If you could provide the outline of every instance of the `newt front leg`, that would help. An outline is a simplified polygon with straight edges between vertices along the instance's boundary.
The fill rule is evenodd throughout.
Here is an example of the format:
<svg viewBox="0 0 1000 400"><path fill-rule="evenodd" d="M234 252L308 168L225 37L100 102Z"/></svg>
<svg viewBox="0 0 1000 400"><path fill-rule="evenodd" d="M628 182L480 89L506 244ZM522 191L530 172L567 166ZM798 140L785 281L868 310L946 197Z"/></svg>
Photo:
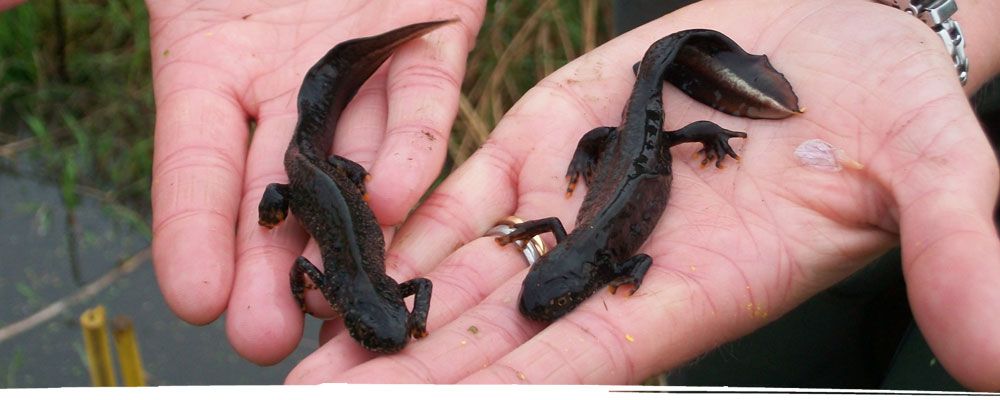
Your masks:
<svg viewBox="0 0 1000 400"><path fill-rule="evenodd" d="M409 335L415 338L421 338L427 336L426 326L426 322L429 310L432 289L432 285L431 281L425 278L414 278L399 285L400 290L403 298L414 295L413 308L408 317L407 324Z"/></svg>
<svg viewBox="0 0 1000 400"><path fill-rule="evenodd" d="M270 183L266 188L258 207L259 217L259 225L269 228L272 228L284 220L288 214L289 204L290 188L288 184Z"/></svg>
<svg viewBox="0 0 1000 400"><path fill-rule="evenodd" d="M569 182L566 191L566 197L570 197L576 186L579 177L582 175L585 183L589 186L596 172L597 162L608 142L614 139L616 128L612 127L598 127L585 134L579 141L567 171L566 176Z"/></svg>
<svg viewBox="0 0 1000 400"><path fill-rule="evenodd" d="M506 245L512 242L520 240L529 240L534 236L544 233L551 232L554 236L557 243L561 242L566 236L566 231L559 219L555 217L551 217L523 222L513 225L514 230L507 234L494 239L501 245Z"/></svg>
<svg viewBox="0 0 1000 400"><path fill-rule="evenodd" d="M697 121L675 131L668 131L661 134L659 151L661 159L667 171L660 173L669 173L669 167L670 163L669 148L682 143L699 142L703 144L703 148L697 154L705 154L701 164L706 165L714 159L717 168L721 168L723 159L727 154L738 161L739 157L728 143L729 139L738 137L743 138L747 137L746 133L728 130L708 121Z"/></svg>

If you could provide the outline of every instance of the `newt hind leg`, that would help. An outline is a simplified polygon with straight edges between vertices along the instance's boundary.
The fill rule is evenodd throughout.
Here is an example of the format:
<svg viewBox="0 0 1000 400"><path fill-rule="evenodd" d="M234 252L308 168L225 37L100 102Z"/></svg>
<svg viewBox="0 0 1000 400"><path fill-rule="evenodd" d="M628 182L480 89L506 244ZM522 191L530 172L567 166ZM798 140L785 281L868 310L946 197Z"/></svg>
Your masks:
<svg viewBox="0 0 1000 400"><path fill-rule="evenodd" d="M272 183L267 186L258 207L259 218L258 222L261 226L272 228L285 219L288 214L290 189L288 184Z"/></svg>
<svg viewBox="0 0 1000 400"><path fill-rule="evenodd" d="M407 322L408 334L414 338L421 338L427 336L426 326L426 322L429 310L432 289L432 285L431 281L425 278L414 278L399 285L400 290L404 298L414 294L413 308L408 317Z"/></svg>
<svg viewBox="0 0 1000 400"><path fill-rule="evenodd" d="M616 276L609 284L609 289L612 294L616 293L618 287L625 285L633 285L628 294L630 297L640 286L644 277L652 263L652 258L646 254L637 254L616 266L614 272Z"/></svg>
<svg viewBox="0 0 1000 400"><path fill-rule="evenodd" d="M291 291L303 312L306 311L304 295L305 290L325 286L325 274L321 271L305 257L299 256L293 265L290 272L290 281ZM313 285L309 285L305 282L304 275L308 275Z"/></svg>
<svg viewBox="0 0 1000 400"><path fill-rule="evenodd" d="M597 163L608 142L614 138L617 129L613 127L598 127L585 134L579 141L567 171L566 176L569 182L566 191L566 196L570 197L576 186L579 177L582 175L585 182L589 187L597 168Z"/></svg>
<svg viewBox="0 0 1000 400"><path fill-rule="evenodd" d="M747 138L747 133L727 130L709 121L697 121L675 131L666 131L664 136L665 140L661 141L661 159L665 156L664 152L669 152L669 148L678 144L692 142L699 142L703 144L703 148L696 153L704 155L701 163L703 167L715 159L716 168L721 168L723 160L727 154L734 159L739 160L738 156L728 143L729 138Z"/></svg>
<svg viewBox="0 0 1000 400"><path fill-rule="evenodd" d="M337 169L344 172L346 176L357 188L367 201L367 197L365 183L370 180L370 176L364 168L363 166L349 159L336 155L332 155L328 158L328 162Z"/></svg>

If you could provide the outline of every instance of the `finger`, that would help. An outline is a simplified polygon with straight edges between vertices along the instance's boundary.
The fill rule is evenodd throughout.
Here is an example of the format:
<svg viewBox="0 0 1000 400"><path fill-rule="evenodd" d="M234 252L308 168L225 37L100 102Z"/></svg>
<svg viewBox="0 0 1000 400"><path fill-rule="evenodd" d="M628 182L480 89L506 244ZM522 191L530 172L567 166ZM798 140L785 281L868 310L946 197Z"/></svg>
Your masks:
<svg viewBox="0 0 1000 400"><path fill-rule="evenodd" d="M345 109L339 122L334 136L333 149L332 153L339 155L357 163L370 172L376 155L382 143L386 125L387 106L386 91L386 77L388 68L384 65L363 85Z"/></svg>
<svg viewBox="0 0 1000 400"><path fill-rule="evenodd" d="M905 279L914 316L929 345L944 367L962 384L974 390L1000 390L1000 366L996 362L1000 357L1000 321L995 317L1000 301L1000 243L992 216L997 197L998 174L996 161L984 136L974 120L970 117L946 126L915 124L931 132L943 131L927 154L920 154L921 162L915 163L897 192Z"/></svg>
<svg viewBox="0 0 1000 400"><path fill-rule="evenodd" d="M475 154L464 164L450 175L414 212L396 234L395 239L387 254L387 265L392 275L404 280L423 275L434 268L442 260L462 244L470 241L484 233L498 221L510 214L516 205L516 160L501 148L488 146Z"/></svg>
<svg viewBox="0 0 1000 400"><path fill-rule="evenodd" d="M697 306L690 302L690 288L679 282L662 288L666 292L672 292L669 303L655 303L637 295L627 298L600 293L600 310L594 310L594 300L557 321L522 345L490 365L460 381L464 383L573 383L616 384L635 383L657 372L635 361L645 358L643 354L656 354L675 362L696 356L698 346L688 346L684 334L693 334L693 327L708 328L704 323L692 323L691 318L684 316L675 321L678 329L660 330L660 318L644 313L653 312L680 314L679 308ZM662 343L678 343L670 352L664 352ZM665 295L656 301L667 300ZM602 309L606 302L607 310Z"/></svg>
<svg viewBox="0 0 1000 400"><path fill-rule="evenodd" d="M258 224L258 206L265 187L271 183L287 183L288 179L285 173L281 157L288 145L295 122L295 114L262 115L249 151L245 194L241 206L236 257L237 271L226 319L227 335L235 350L246 359L261 365L268 365L278 362L293 351L302 333L303 326L302 313L290 291L289 274L295 259L300 255L308 237L299 225L294 214L270 230Z"/></svg>
<svg viewBox="0 0 1000 400"><path fill-rule="evenodd" d="M363 364L363 368L352 370L349 380L366 381L385 380L385 371L379 372L384 359L428 357L428 352L436 354L445 348L451 348L460 343L452 340L455 336L446 332L442 333L440 328L452 321L465 311L477 305L489 294L513 275L523 270L526 265L523 255L511 246L500 247L492 238L481 238L457 251L427 276L434 284L428 321L428 336L408 344L402 353L385 357ZM344 371L372 358L374 354L355 351L361 347L349 337L346 332L341 332L317 351L301 362L288 376L287 383L317 383L344 379L341 375ZM434 377L435 383L455 380L443 375ZM507 296L504 307L512 307L514 302ZM399 375L400 379L410 379Z"/></svg>
<svg viewBox="0 0 1000 400"><path fill-rule="evenodd" d="M565 124L553 123L551 115L579 115L577 104L567 92L544 87L535 89L511 109L487 142L445 180L407 219L398 232L387 256L387 266L405 278L421 275L432 269L456 248L480 235L517 209L530 210L558 210L556 214L525 214L516 216L526 219L556 215L570 221L583 196L567 201L564 196L565 170L571 156L576 140L585 132L588 121L575 118ZM552 127L545 135L538 135L539 127Z"/></svg>
<svg viewBox="0 0 1000 400"><path fill-rule="evenodd" d="M155 137L151 196L153 216L153 258L158 282L168 305L181 319L194 324L207 324L219 316L227 304L233 279L234 232L244 170L247 135L246 117L241 108L224 94L194 89L180 89L170 83L181 81L180 73L191 73L171 68L166 68L158 72L156 133Z"/></svg>
<svg viewBox="0 0 1000 400"><path fill-rule="evenodd" d="M320 347L324 346L328 342L332 339L345 332L345 327L338 319L333 321L323 321L320 327L318 342Z"/></svg>
<svg viewBox="0 0 1000 400"><path fill-rule="evenodd" d="M372 208L383 225L395 225L400 223L438 175L443 164L451 125L457 113L460 88L465 69L465 60L470 48L470 38L474 37L476 30L469 31L466 24L473 20L477 29L481 16L464 16L463 22L449 24L400 48L390 62L387 83L388 113L385 137L371 171L372 180L369 184Z"/></svg>
<svg viewBox="0 0 1000 400"><path fill-rule="evenodd" d="M1000 389L1000 369L996 362L1000 354L1000 324L995 315L1000 302L1000 295L996 290L1000 283L1000 243L994 226L989 223L991 213L972 205L970 201L948 194L926 196L924 200L912 203L911 208L931 208L912 212L919 215L904 215L903 218L913 218L911 223L902 223L905 242L903 249L907 287L915 318L931 348L942 364L957 380L970 389L994 391ZM947 220L949 226L925 228L939 224Z"/></svg>

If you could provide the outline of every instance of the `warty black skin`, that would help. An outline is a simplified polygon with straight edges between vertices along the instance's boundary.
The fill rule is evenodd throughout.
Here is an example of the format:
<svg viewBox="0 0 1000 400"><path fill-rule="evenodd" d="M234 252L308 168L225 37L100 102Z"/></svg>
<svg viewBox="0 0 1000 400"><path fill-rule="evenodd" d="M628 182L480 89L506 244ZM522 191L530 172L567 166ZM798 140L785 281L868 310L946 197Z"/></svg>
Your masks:
<svg viewBox="0 0 1000 400"><path fill-rule="evenodd" d="M695 99L727 113L754 118L784 118L798 112L797 98L782 75L773 69L764 56L749 55L722 33L708 30L687 30L670 35L652 44L636 68L636 81L624 109L620 127L598 127L581 138L567 172L569 183L567 197L571 194L579 176L583 176L588 189L572 232L567 234L557 217L534 220L515 225L513 232L496 239L502 245L546 232L554 233L557 245L533 264L523 283L519 301L520 313L532 320L551 321L563 316L607 284L613 292L620 286L631 284L630 294L637 290L652 261L651 256L635 253L647 239L665 210L672 180L670 147L685 142L702 142L704 156L703 165L715 159L717 167L726 155L738 158L727 142L732 137L746 137L745 133L726 130L708 121L695 122L677 131L662 132L664 117L662 87L665 80L675 84ZM671 78L670 74L682 75L684 79Z"/></svg>
<svg viewBox="0 0 1000 400"><path fill-rule="evenodd" d="M341 113L360 87L392 53L399 46L451 21L447 20L413 24L375 36L350 40L335 46L309 70L304 79L298 98L299 119L284 159L285 168L289 178L289 184L272 183L268 186L259 205L259 224L270 228L281 222L290 210L319 245L324 269L320 270L301 255L290 270L291 292L305 311L303 291L314 286L305 284L304 275L308 275L330 304L343 318L349 334L368 350L383 353L396 352L404 348L410 336L417 338L426 336L426 322L432 287L430 280L418 278L399 284L385 273L384 252L385 244L381 229L366 202L364 183L368 175L363 167L343 157L325 155L332 145L334 132ZM415 294L413 312L408 311L402 299Z"/></svg>

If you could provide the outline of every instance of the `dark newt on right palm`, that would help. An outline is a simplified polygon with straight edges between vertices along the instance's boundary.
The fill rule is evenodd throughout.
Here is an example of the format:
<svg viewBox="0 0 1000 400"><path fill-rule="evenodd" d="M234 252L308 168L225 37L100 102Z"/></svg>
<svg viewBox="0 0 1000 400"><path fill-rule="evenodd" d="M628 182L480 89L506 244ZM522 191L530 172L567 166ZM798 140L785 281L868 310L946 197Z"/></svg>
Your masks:
<svg viewBox="0 0 1000 400"><path fill-rule="evenodd" d="M663 80L671 83L696 100L728 114L752 118L781 119L799 113L798 100L787 80L772 67L765 56L749 55L723 33L700 29L678 32L656 41L634 67L636 81L624 109L620 127L597 127L582 137L569 165L567 196L571 195L580 175L589 188L577 217L575 230L567 234L560 221L554 217L528 221L514 225L513 231L496 239L502 245L546 232L553 232L557 245L532 265L523 283L518 308L529 320L550 321L562 317L607 284L613 292L621 285L632 285L629 295L637 290L652 263L650 255L635 253L648 238L664 211L669 197L672 178L670 148L681 143L698 142L703 143L704 165L714 160L718 168L726 155L739 158L727 142L734 137L746 138L745 133L726 130L711 122L699 120L676 131L662 131L664 116L662 93Z"/></svg>

